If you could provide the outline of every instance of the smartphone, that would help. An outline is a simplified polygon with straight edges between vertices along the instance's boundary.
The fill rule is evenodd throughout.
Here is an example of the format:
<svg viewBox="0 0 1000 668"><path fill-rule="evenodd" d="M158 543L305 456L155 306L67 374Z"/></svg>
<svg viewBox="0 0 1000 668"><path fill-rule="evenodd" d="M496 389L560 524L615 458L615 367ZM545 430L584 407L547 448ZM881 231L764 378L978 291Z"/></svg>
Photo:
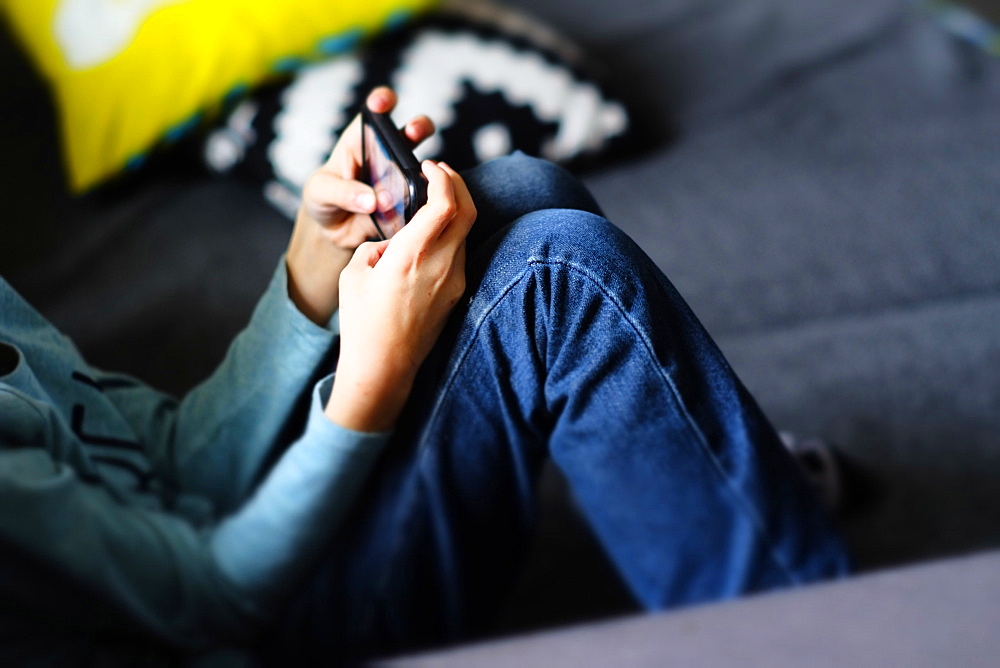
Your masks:
<svg viewBox="0 0 1000 668"><path fill-rule="evenodd" d="M396 128L388 114L377 114L364 107L361 112L362 130L362 161L361 180L373 187L376 197L376 210L370 215L380 239L389 239L401 229L427 201L427 181L422 172L419 163L402 133Z"/></svg>

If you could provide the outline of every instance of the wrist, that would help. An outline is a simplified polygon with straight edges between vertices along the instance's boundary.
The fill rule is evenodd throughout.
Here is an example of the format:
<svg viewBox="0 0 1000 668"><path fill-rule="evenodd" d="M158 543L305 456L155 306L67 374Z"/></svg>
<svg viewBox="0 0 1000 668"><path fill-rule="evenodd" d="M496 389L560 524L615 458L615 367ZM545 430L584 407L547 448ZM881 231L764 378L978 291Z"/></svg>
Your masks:
<svg viewBox="0 0 1000 668"><path fill-rule="evenodd" d="M409 379L393 379L380 382L373 379L354 379L350 374L337 372L324 413L328 419L340 426L354 431L372 433L382 433L391 431L395 426L412 389L413 381Z"/></svg>
<svg viewBox="0 0 1000 668"><path fill-rule="evenodd" d="M334 245L321 234L305 234L302 230L309 230L308 225L311 221L305 221L306 225L297 224L286 254L286 268L288 280L288 296L298 309L313 322L324 327L339 305L339 275L352 257L353 251Z"/></svg>

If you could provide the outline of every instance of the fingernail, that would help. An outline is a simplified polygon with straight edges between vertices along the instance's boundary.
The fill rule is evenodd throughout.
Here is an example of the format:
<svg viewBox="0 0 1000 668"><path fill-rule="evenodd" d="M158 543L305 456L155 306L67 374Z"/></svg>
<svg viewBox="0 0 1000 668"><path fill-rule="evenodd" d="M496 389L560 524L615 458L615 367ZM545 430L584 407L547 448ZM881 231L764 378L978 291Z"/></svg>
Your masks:
<svg viewBox="0 0 1000 668"><path fill-rule="evenodd" d="M375 207L375 196L371 193L366 192L358 195L356 199L359 208L366 212L372 211Z"/></svg>

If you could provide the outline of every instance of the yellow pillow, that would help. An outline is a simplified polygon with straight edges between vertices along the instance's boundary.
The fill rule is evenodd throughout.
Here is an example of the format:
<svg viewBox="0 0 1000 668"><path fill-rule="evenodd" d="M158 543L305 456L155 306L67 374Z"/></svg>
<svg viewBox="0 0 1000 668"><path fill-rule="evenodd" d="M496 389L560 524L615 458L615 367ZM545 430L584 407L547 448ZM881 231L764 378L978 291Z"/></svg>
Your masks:
<svg viewBox="0 0 1000 668"><path fill-rule="evenodd" d="M130 165L138 164L155 144L174 139L217 108L228 96L237 95L272 75L287 71L302 63L347 50L365 34L433 4L435 0L0 0L0 6L15 32L53 88L59 110L65 159L72 189L78 192L92 187Z"/></svg>

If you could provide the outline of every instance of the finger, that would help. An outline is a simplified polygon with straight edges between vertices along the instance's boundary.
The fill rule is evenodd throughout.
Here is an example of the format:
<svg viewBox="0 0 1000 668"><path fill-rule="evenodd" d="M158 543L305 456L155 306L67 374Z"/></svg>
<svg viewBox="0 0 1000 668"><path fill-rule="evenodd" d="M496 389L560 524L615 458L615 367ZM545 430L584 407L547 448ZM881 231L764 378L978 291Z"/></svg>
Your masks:
<svg viewBox="0 0 1000 668"><path fill-rule="evenodd" d="M448 164L443 161L436 164L448 175L451 181L459 209L462 213L470 215L475 219L476 208L470 191L461 175Z"/></svg>
<svg viewBox="0 0 1000 668"><path fill-rule="evenodd" d="M370 268L375 266L381 258L389 244L388 240L382 241L367 241L359 245L350 261L349 266L356 270L366 267Z"/></svg>
<svg viewBox="0 0 1000 668"><path fill-rule="evenodd" d="M376 206L376 199L374 191L371 187L358 181L342 178L326 169L322 169L313 174L307 186L306 196L310 204L316 208L320 214L324 213L331 214L338 210L355 213L372 213Z"/></svg>
<svg viewBox="0 0 1000 668"><path fill-rule="evenodd" d="M471 194L463 178L449 165L443 161L437 164L450 178L455 195L456 207L455 224L450 226L449 233L454 229L454 234L459 235L463 238L468 234L477 217L477 210Z"/></svg>
<svg viewBox="0 0 1000 668"><path fill-rule="evenodd" d="M397 101L396 93L390 88L386 86L379 86L371 91L366 100L366 104L369 109L376 113L390 113L395 106Z"/></svg>
<svg viewBox="0 0 1000 668"><path fill-rule="evenodd" d="M341 134L334 148L324 166L345 178L355 178L361 163L361 116L357 114ZM372 90L367 97L365 104L372 111L378 113L390 113L397 103L397 97L394 91L385 85ZM435 131L433 124L425 117L426 121L417 121L414 130L415 143L422 142ZM414 139L406 135L410 141Z"/></svg>
<svg viewBox="0 0 1000 668"><path fill-rule="evenodd" d="M413 149L435 133L436 128L432 120L425 115L420 115L410 120L402 130L403 135L410 144Z"/></svg>
<svg viewBox="0 0 1000 668"><path fill-rule="evenodd" d="M361 165L361 117L358 113L343 131L338 139L334 148L324 164L324 169L334 172L344 178L353 179Z"/></svg>
<svg viewBox="0 0 1000 668"><path fill-rule="evenodd" d="M361 124L360 114L357 114L340 136L336 146L324 165L345 178L354 178L361 163L360 146L361 132L360 128ZM391 88L384 86L380 86L372 90L367 97L365 104L372 111L378 113L388 113L396 106L397 96Z"/></svg>
<svg viewBox="0 0 1000 668"><path fill-rule="evenodd" d="M428 181L427 190L427 203L419 209L412 220L401 232L405 232L410 228L414 229L411 235L421 235L426 240L436 239L447 227L457 211L457 206L453 184L449 175L432 161L426 159L422 164L422 172Z"/></svg>

